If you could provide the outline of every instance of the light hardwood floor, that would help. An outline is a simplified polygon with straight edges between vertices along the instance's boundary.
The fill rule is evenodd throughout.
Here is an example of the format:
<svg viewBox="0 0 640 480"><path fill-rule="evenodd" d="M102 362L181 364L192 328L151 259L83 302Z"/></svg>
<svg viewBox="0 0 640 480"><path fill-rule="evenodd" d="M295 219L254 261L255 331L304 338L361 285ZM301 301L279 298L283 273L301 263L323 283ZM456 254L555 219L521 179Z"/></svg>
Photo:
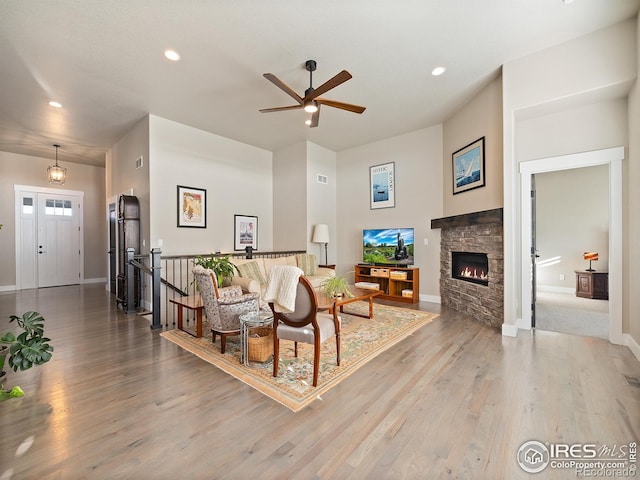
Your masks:
<svg viewBox="0 0 640 480"><path fill-rule="evenodd" d="M441 317L375 359L302 411L294 413L235 379L160 337L144 317L124 314L114 307L114 299L99 284L0 293L0 330L6 330L9 315L35 309L46 317L46 329L55 347L53 360L44 366L9 376L10 384L20 384L26 392L25 398L0 403L0 479L109 479L113 478L158 479L422 479L426 478L493 479L531 478L516 463L517 450L523 442L534 439L544 442L622 444L640 440L640 364L627 348L611 345L603 340L541 331L512 338L456 312L442 308ZM575 478L575 471L547 469L539 478ZM420 309L439 312L440 305L421 303Z"/></svg>

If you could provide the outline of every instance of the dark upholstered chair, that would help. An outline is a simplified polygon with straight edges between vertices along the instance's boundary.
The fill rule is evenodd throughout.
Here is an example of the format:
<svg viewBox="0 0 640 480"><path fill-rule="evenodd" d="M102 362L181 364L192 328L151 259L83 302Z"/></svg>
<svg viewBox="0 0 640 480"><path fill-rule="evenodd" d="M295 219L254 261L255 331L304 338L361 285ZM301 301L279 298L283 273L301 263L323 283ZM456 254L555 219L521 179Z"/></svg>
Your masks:
<svg viewBox="0 0 640 480"><path fill-rule="evenodd" d="M300 276L297 288L295 304L295 310L290 313L275 312L273 302L269 303L274 315L274 350L273 373L274 378L278 375L279 353L279 339L294 341L294 355L298 355L297 343L302 342L314 345L314 358L313 387L317 386L321 348L321 344L331 337L335 335L337 351L337 365L340 365L340 319L334 307L332 314L317 311L317 299L315 291L309 282L304 276Z"/></svg>
<svg viewBox="0 0 640 480"><path fill-rule="evenodd" d="M196 265L192 270L197 283L199 291L203 301L204 311L211 328L213 342L215 343L216 335L221 335L221 353L225 354L226 344L226 335L240 335L240 326L239 315L253 311L258 312L259 306L259 295L255 293L249 293L243 294L241 288L237 286L218 288L216 276L212 270Z"/></svg>

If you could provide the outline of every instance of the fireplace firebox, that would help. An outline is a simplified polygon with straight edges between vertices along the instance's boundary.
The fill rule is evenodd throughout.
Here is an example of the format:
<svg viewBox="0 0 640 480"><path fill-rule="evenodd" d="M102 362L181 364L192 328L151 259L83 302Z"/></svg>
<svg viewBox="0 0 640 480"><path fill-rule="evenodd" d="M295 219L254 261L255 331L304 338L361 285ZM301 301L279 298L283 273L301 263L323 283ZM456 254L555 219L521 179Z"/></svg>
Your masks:
<svg viewBox="0 0 640 480"><path fill-rule="evenodd" d="M451 252L452 256L451 261L451 276L456 279L482 285L488 285L489 272L488 259L488 254L467 252Z"/></svg>

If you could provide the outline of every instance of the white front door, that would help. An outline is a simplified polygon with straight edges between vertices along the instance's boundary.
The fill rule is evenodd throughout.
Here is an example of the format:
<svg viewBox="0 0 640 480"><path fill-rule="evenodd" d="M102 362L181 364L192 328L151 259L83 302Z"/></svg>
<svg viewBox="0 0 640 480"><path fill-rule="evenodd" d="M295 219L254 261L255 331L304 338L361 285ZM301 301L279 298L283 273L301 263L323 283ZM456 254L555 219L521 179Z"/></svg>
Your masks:
<svg viewBox="0 0 640 480"><path fill-rule="evenodd" d="M80 197L70 195L50 193L38 193L38 223L37 245L38 279L38 287L45 287L74 284L80 283L80 215Z"/></svg>

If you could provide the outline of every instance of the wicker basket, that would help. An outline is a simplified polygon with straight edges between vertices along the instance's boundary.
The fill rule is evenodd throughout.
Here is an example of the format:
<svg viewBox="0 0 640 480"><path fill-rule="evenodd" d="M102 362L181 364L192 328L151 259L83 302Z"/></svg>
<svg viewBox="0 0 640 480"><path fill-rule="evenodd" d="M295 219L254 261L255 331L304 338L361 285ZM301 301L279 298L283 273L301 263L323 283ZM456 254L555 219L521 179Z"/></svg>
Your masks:
<svg viewBox="0 0 640 480"><path fill-rule="evenodd" d="M273 329L269 327L256 327L250 329L248 339L248 361L265 362L273 355Z"/></svg>

